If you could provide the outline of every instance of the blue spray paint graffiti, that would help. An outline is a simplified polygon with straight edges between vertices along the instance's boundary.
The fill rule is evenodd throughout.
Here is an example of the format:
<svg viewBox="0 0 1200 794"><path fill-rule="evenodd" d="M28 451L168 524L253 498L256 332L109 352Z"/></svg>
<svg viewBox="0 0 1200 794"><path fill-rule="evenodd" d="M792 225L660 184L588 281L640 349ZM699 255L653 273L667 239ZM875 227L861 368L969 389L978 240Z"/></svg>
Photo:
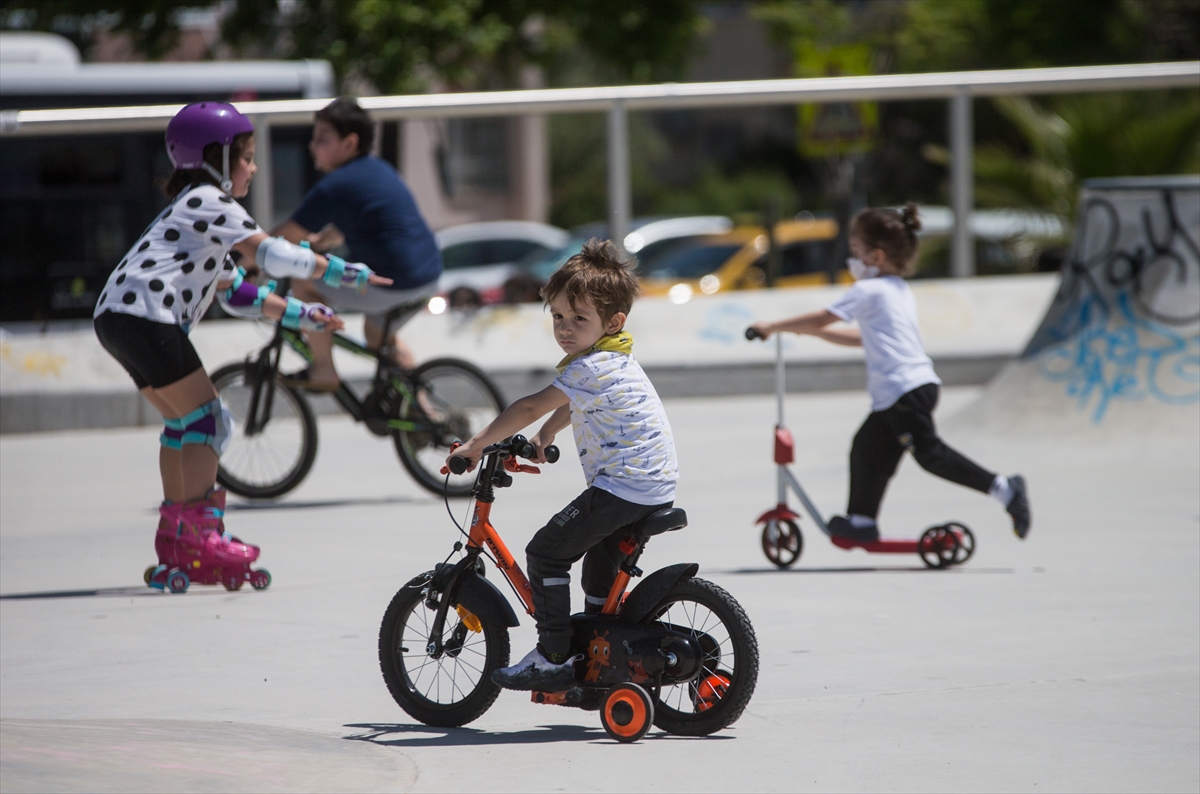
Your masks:
<svg viewBox="0 0 1200 794"><path fill-rule="evenodd" d="M1092 403L1091 420L1098 424L1103 420L1112 401L1136 402L1149 398L1168 404L1183 405L1200 403L1200 332L1187 338L1166 325L1136 316L1131 296L1125 291L1116 296L1116 313L1097 295L1080 302L1075 315L1069 318L1076 331L1070 340L1042 351L1038 358L1042 374L1050 380L1064 383L1068 394L1083 411Z"/></svg>
<svg viewBox="0 0 1200 794"><path fill-rule="evenodd" d="M1064 266L1063 282L1049 311L1023 356L1038 360L1040 372L1050 380L1063 383L1080 410L1090 410L1093 423L1101 423L1113 402L1152 400L1172 406L1200 403L1200 254L1196 239L1200 224L1196 187L1136 191L1102 190L1085 194L1070 258Z"/></svg>

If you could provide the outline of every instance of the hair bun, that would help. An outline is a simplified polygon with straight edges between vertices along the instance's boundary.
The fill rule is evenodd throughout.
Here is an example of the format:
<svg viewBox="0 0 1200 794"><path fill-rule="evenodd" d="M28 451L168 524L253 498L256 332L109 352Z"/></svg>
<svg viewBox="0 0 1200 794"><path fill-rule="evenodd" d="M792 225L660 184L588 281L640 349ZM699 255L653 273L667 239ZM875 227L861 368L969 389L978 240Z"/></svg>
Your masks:
<svg viewBox="0 0 1200 794"><path fill-rule="evenodd" d="M905 206L901 212L901 217L906 229L914 233L921 230L922 226L917 205L910 201Z"/></svg>

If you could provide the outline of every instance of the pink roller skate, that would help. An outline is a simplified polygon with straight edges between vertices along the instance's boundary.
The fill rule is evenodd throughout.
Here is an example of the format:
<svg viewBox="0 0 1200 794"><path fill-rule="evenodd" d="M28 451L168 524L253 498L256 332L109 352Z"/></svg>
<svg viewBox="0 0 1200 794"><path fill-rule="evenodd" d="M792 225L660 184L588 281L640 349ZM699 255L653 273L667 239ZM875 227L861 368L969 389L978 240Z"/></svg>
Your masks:
<svg viewBox="0 0 1200 794"><path fill-rule="evenodd" d="M260 548L247 544L223 531L225 492L215 488L207 498L175 505L165 505L159 510L162 517L156 539L156 550L161 564L146 573L147 585L177 593L183 593L193 581L203 584L221 584L231 591L239 589L248 580L255 589L264 589L271 583L270 574L265 570L252 570L249 565L259 558Z"/></svg>

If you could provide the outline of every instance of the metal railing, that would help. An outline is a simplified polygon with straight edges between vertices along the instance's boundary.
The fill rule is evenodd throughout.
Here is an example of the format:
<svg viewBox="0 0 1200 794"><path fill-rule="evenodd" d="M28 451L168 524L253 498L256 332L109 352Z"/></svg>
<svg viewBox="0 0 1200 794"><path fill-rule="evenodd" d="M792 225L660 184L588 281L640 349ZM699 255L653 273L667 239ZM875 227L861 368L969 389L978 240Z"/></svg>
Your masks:
<svg viewBox="0 0 1200 794"><path fill-rule="evenodd" d="M974 274L974 247L967 221L973 202L973 97L1179 88L1200 89L1200 61L1146 64L701 83L670 83L654 85L364 97L358 101L378 120L394 120L591 112L607 113L608 203L610 237L623 241L631 213L627 115L629 111L842 102L948 99L951 153L951 202L956 218L952 249L952 273L960 277ZM163 129L180 105L149 106L0 112L0 136L92 134ZM304 99L237 103L239 110L252 117L261 133L274 124L306 124L327 99ZM252 211L257 218L273 218L271 190L261 189L252 192ZM270 185L269 135L259 135L259 182Z"/></svg>

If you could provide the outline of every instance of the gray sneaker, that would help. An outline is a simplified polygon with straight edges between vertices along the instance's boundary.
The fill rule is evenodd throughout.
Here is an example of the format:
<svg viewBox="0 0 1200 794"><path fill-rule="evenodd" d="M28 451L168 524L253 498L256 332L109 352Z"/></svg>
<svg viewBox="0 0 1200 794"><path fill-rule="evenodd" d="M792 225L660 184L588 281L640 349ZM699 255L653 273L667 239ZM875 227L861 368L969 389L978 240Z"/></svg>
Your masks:
<svg viewBox="0 0 1200 794"><path fill-rule="evenodd" d="M542 653L540 647L536 647L518 662L508 667L495 670L492 674L492 681L507 689L523 691L566 692L576 687L574 668L575 662L582 660L582 655L568 657L564 662L556 663L547 659Z"/></svg>
<svg viewBox="0 0 1200 794"><path fill-rule="evenodd" d="M1013 530L1017 537L1024 540L1027 536L1031 527L1031 512L1026 483L1022 475L1012 475L1007 478L1013 494L1006 508L1013 521Z"/></svg>

